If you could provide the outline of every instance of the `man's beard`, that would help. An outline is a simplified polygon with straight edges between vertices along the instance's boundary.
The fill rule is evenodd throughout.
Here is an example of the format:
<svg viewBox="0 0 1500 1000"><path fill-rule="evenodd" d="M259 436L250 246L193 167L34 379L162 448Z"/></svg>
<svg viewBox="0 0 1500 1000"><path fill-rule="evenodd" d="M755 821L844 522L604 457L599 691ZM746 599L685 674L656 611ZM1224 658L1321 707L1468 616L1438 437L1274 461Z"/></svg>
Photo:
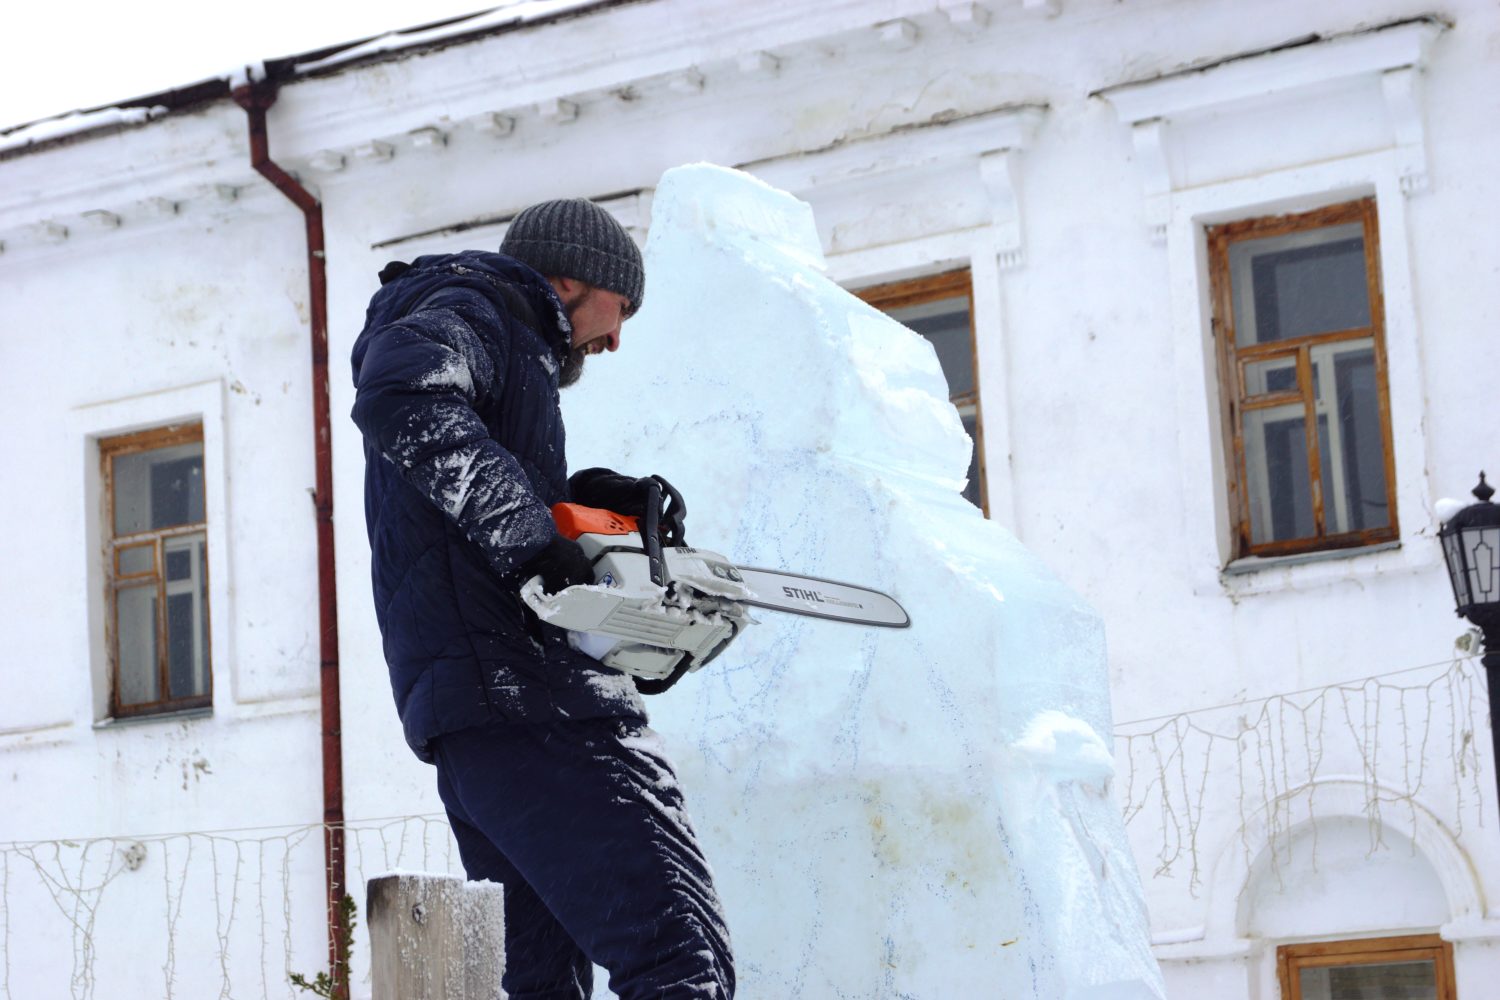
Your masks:
<svg viewBox="0 0 1500 1000"><path fill-rule="evenodd" d="M559 388L567 388L577 383L582 375L584 362L588 353L584 348L570 348L562 360L559 379ZM586 287L570 300L563 303L565 313L571 322L577 309L585 304L591 299L594 289L590 287Z"/></svg>
<svg viewBox="0 0 1500 1000"><path fill-rule="evenodd" d="M574 348L569 350L562 360L559 377L559 388L567 388L577 383L582 376L584 363L588 354L587 350L583 348Z"/></svg>

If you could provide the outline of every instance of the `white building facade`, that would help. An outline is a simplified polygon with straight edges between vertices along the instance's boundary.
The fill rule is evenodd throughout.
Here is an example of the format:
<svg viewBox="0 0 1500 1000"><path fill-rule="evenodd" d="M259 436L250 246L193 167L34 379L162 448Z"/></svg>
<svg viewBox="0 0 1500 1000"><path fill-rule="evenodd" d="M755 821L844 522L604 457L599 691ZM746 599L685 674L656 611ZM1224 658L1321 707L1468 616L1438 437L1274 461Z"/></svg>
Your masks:
<svg viewBox="0 0 1500 1000"><path fill-rule="evenodd" d="M1432 505L1468 491L1493 446L1486 375L1498 372L1495 185L1499 9L1471 0L1437 11L1396 1L1293 3L921 0L746 4L645 0L576 4L529 19L495 15L267 66L269 154L321 200L326 264L342 795L349 880L387 868L454 867L431 777L402 744L369 603L360 442L351 423L347 357L383 263L446 250L497 247L509 217L546 197L590 196L644 240L654 183L669 166L703 160L744 169L812 204L833 278L930 337L976 445L972 497L1099 609L1109 636L1121 802L1127 813L1169 996L1334 997L1340 983L1401 983L1435 997L1481 998L1500 968L1500 825L1482 677L1457 636ZM14 996L284 995L287 972L324 968L320 650L333 643L320 612L307 240L302 213L250 167L246 112L213 80L63 129L52 122L0 137L0 373L13 432L5 436L8 641L0 703L6 989ZM725 315L722 329L683 332L733 344L754 334Z"/></svg>

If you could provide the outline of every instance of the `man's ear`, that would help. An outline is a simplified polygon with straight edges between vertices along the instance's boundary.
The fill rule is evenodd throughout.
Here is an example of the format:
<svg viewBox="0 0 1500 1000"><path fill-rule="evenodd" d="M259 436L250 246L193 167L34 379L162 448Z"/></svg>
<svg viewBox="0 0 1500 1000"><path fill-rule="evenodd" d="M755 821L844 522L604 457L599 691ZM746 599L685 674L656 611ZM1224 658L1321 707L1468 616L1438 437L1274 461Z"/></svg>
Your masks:
<svg viewBox="0 0 1500 1000"><path fill-rule="evenodd" d="M583 288L583 283L575 279L564 276L548 276L547 280L559 297L566 303L571 301Z"/></svg>

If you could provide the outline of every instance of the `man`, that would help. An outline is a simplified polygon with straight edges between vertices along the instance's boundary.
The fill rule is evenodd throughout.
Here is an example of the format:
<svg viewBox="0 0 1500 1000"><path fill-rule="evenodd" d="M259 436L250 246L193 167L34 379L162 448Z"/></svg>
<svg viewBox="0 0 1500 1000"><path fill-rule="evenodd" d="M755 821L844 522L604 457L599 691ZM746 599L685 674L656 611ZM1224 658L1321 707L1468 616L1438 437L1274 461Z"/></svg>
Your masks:
<svg viewBox="0 0 1500 1000"><path fill-rule="evenodd" d="M564 499L639 514L645 483L596 468L567 479L559 389L577 380L586 356L619 348L622 323L640 306L645 279L639 250L613 216L584 199L534 205L515 218L498 253L471 251L387 265L352 356L357 396L352 416L366 441L366 519L372 548L374 600L398 711L411 749L437 768L438 786L469 877L504 883L507 948L504 986L512 1000L585 997L592 991L592 961L610 971L610 987L622 998L730 998L735 984L728 938L711 876L686 817L676 778L655 737L632 679L570 648L563 631L538 620L518 598L520 584L540 574L549 593L593 578L579 545L558 535L548 508Z"/></svg>

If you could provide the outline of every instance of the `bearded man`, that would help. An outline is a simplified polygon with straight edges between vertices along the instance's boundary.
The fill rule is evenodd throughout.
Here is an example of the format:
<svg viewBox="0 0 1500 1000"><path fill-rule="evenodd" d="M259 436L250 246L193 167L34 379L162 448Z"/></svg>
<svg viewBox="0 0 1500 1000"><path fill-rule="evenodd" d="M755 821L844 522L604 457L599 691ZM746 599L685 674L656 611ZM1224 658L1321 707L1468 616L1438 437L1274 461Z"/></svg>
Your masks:
<svg viewBox="0 0 1500 1000"><path fill-rule="evenodd" d="M408 744L419 758L436 766L438 786L468 877L505 886L506 946L504 988L513 1000L589 997L593 962L604 967L620 1000L730 998L735 987L729 939L708 867L688 820L676 778L647 719L633 679L571 648L563 631L537 619L518 597L521 584L539 574L548 593L593 580L592 566L576 543L558 535L549 507L564 500L639 515L646 482L596 468L568 477L559 390L577 381L587 356L619 348L623 323L641 306L645 272L636 243L609 213L583 198L535 204L513 219L499 252L470 251L387 264L352 354L356 399L352 415L365 440L366 517L371 547L374 603L397 708Z"/></svg>

